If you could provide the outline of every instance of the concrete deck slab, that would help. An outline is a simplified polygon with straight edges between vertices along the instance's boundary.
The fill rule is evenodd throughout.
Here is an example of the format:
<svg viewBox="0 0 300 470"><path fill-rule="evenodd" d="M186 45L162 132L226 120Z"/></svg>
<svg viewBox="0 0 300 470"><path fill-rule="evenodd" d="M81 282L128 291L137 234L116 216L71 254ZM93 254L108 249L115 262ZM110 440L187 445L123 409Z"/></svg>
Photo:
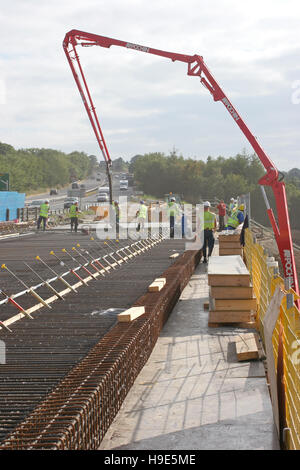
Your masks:
<svg viewBox="0 0 300 470"><path fill-rule="evenodd" d="M134 384L100 446L100 450L153 450L193 450L216 449L236 450L245 449L279 449L275 427L273 421L272 408L266 381L263 364L258 361L238 363L232 338L243 330L236 328L208 328L208 312L204 310L203 304L208 301L207 266L200 264L183 292L160 336L149 360L137 378Z"/></svg>

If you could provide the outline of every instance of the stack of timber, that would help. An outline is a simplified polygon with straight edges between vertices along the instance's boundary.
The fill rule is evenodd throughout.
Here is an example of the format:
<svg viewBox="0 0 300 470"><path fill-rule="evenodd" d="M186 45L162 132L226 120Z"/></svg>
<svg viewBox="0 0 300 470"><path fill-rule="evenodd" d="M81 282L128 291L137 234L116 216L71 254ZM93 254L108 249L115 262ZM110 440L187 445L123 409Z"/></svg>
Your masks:
<svg viewBox="0 0 300 470"><path fill-rule="evenodd" d="M240 230L237 230L233 231L225 231L220 233L218 238L219 242L219 255L221 256L232 255L238 255L243 256L243 251L242 247L240 243Z"/></svg>
<svg viewBox="0 0 300 470"><path fill-rule="evenodd" d="M224 324L238 324L245 327L255 327L256 305L256 300L250 280L250 274L240 255L233 255L231 256L220 256L210 257L208 267L208 283L210 287L209 312L209 326L218 326Z"/></svg>

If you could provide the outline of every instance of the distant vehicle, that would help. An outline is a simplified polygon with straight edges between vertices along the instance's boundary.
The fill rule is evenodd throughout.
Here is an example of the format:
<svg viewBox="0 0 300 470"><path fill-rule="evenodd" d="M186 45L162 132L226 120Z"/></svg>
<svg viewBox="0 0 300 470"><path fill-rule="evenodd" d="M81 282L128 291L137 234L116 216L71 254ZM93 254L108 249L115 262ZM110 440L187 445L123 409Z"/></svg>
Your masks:
<svg viewBox="0 0 300 470"><path fill-rule="evenodd" d="M64 208L70 208L75 202L79 202L79 201L78 197L69 197L65 199L64 204Z"/></svg>
<svg viewBox="0 0 300 470"><path fill-rule="evenodd" d="M73 182L71 187L73 188L71 189L79 189L79 184L77 182Z"/></svg>
<svg viewBox="0 0 300 470"><path fill-rule="evenodd" d="M30 208L34 208L42 206L40 205L44 203L45 203L45 199L41 199L39 200L33 200L28 203L27 207Z"/></svg>
<svg viewBox="0 0 300 470"><path fill-rule="evenodd" d="M120 190L128 190L128 181L126 180L120 180Z"/></svg>
<svg viewBox="0 0 300 470"><path fill-rule="evenodd" d="M50 189L50 195L57 195L58 194L58 190L56 189Z"/></svg>
<svg viewBox="0 0 300 470"><path fill-rule="evenodd" d="M100 194L101 193L108 193L109 195L110 190L108 186L102 186L104 187L99 187L98 189Z"/></svg>
<svg viewBox="0 0 300 470"><path fill-rule="evenodd" d="M109 198L108 193L104 192L102 192L98 194L97 198L97 202L108 202L109 200Z"/></svg>

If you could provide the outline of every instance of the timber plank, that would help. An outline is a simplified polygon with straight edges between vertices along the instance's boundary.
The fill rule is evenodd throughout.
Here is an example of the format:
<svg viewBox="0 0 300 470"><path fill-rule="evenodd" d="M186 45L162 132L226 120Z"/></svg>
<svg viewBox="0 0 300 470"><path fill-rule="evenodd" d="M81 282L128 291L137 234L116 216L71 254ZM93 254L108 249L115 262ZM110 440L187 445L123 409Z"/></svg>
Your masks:
<svg viewBox="0 0 300 470"><path fill-rule="evenodd" d="M211 286L210 289L210 295L215 299L249 299L253 298L253 287L251 286L247 287L243 287L227 286L228 287L220 286Z"/></svg>
<svg viewBox="0 0 300 470"><path fill-rule="evenodd" d="M148 287L148 291L151 292L157 292L161 290L162 290L166 283L166 278L156 278Z"/></svg>
<svg viewBox="0 0 300 470"><path fill-rule="evenodd" d="M255 298L249 299L214 299L214 302L215 310L228 311L254 310L256 310L256 306L257 306Z"/></svg>
<svg viewBox="0 0 300 470"><path fill-rule="evenodd" d="M129 309L119 314L118 315L118 321L121 322L128 322L132 321L140 316L145 313L145 307L143 306L139 306L137 307L132 307Z"/></svg>
<svg viewBox="0 0 300 470"><path fill-rule="evenodd" d="M243 251L241 247L235 248L227 248L219 247L219 255L222 256L234 255L238 255L242 256L243 252Z"/></svg>
<svg viewBox="0 0 300 470"><path fill-rule="evenodd" d="M241 248L240 242L236 242L228 241L230 242L224 241L220 241L219 244L219 249L224 248L228 249L235 248L233 249L240 248Z"/></svg>
<svg viewBox="0 0 300 470"><path fill-rule="evenodd" d="M253 314L251 311L220 311L210 310L209 313L209 320L208 318L209 323L234 323L249 322L252 320Z"/></svg>
<svg viewBox="0 0 300 470"><path fill-rule="evenodd" d="M256 327L256 322L251 320L252 321L247 322L243 322L235 323L237 322L229 323L228 323L209 322L207 327L212 328L221 328L225 326L228 327L240 328L249 329L255 329Z"/></svg>
<svg viewBox="0 0 300 470"><path fill-rule="evenodd" d="M233 242L240 241L240 233L237 233L233 234L219 234L218 238L219 240L219 242Z"/></svg>
<svg viewBox="0 0 300 470"><path fill-rule="evenodd" d="M208 285L212 286L227 287L225 286L240 287L245 287L250 286L250 274L246 275L236 275L208 274ZM224 259L226 258L224 257L220 257Z"/></svg>
<svg viewBox="0 0 300 470"><path fill-rule="evenodd" d="M241 361L255 359L259 359L259 349L258 345L259 345L258 335L255 333L241 333L235 337L234 341L236 346L237 357L238 361Z"/></svg>

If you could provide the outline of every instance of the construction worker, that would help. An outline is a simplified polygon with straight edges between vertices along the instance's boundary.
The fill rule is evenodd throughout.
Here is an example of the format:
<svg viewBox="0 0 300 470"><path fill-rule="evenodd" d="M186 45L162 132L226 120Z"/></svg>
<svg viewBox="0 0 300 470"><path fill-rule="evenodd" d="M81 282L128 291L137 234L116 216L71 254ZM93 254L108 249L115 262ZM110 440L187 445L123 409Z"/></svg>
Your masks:
<svg viewBox="0 0 300 470"><path fill-rule="evenodd" d="M229 208L229 215L231 214L236 205L235 199L233 198L230 199Z"/></svg>
<svg viewBox="0 0 300 470"><path fill-rule="evenodd" d="M79 210L78 206L78 202L74 202L70 207L69 212L71 228L71 233L73 230L73 226L74 228L75 233L77 233L78 223Z"/></svg>
<svg viewBox="0 0 300 470"><path fill-rule="evenodd" d="M49 212L49 200L47 199L42 205L41 203L39 217L37 223L37 229L39 230L41 223L43 223L43 231L45 231Z"/></svg>
<svg viewBox="0 0 300 470"><path fill-rule="evenodd" d="M244 204L239 205L241 206L235 208L229 216L227 222L225 229L228 230L235 230L238 226L244 222L244 213L243 215L244 208Z"/></svg>
<svg viewBox="0 0 300 470"><path fill-rule="evenodd" d="M207 263L207 247L208 249L208 257L210 257L212 253L214 246L215 241L214 236L214 232L217 228L216 221L216 215L208 210L211 206L210 202L207 200L204 204L204 243L202 249L204 259L202 263Z"/></svg>
<svg viewBox="0 0 300 470"><path fill-rule="evenodd" d="M170 238L174 238L175 222L176 218L179 213L179 209L177 204L176 201L175 197L171 197L169 202L168 203L168 215L170 223Z"/></svg>
<svg viewBox="0 0 300 470"><path fill-rule="evenodd" d="M113 201L112 206L114 210L115 214L116 232L118 235L119 233L119 227L120 213L120 209L118 201Z"/></svg>
<svg viewBox="0 0 300 470"><path fill-rule="evenodd" d="M218 211L219 219L219 231L223 231L225 227L225 221L226 209L226 205L223 200L220 200L220 202L217 207Z"/></svg>
<svg viewBox="0 0 300 470"><path fill-rule="evenodd" d="M136 216L138 219L138 224L137 231L141 231L140 230L144 231L145 223L147 218L148 210L144 200L140 200L140 204L139 209L136 214Z"/></svg>

